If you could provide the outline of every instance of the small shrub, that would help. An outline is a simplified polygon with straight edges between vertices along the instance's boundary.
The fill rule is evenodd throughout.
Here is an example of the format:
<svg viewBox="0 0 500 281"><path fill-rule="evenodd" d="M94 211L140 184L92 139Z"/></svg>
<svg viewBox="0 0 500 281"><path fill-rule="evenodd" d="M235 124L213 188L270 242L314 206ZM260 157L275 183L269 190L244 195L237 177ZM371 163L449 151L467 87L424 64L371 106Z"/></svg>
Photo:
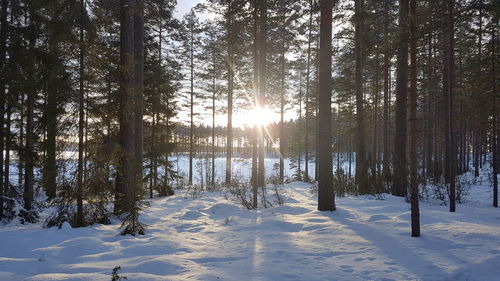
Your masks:
<svg viewBox="0 0 500 281"><path fill-rule="evenodd" d="M233 219L233 217L226 217L224 220L224 225L228 225Z"/></svg>
<svg viewBox="0 0 500 281"><path fill-rule="evenodd" d="M226 191L229 196L227 197L232 197L239 201L245 208L249 210L253 209L252 198L250 194L250 187L248 183L243 183L238 175L234 175L232 178L232 181L230 185L226 187Z"/></svg>

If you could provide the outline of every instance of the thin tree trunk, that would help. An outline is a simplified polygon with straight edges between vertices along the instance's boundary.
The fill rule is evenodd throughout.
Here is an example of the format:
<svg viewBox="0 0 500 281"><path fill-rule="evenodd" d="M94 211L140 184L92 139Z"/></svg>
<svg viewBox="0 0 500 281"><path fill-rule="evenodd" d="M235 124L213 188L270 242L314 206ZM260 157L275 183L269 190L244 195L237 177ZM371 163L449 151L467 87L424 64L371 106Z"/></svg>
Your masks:
<svg viewBox="0 0 500 281"><path fill-rule="evenodd" d="M56 197L56 184L57 174L56 151L57 121L58 112L57 111L58 104L57 97L58 93L57 84L57 76L55 72L55 65L58 54L58 50L53 40L49 40L49 49L51 56L49 66L49 74L47 84L47 91L45 108L46 128L46 137L45 144L46 151L45 162L43 168L43 182L48 198L52 199Z"/></svg>
<svg viewBox="0 0 500 281"><path fill-rule="evenodd" d="M498 126L499 118L498 114L499 108L499 100L497 96L496 87L496 51L495 47L496 43L496 29L492 28L491 36L492 48L492 68L493 98L494 102L493 123L493 177L493 206L498 208L498 169L499 171L498 162L498 147L499 143L498 132ZM496 23L493 27L497 27Z"/></svg>
<svg viewBox="0 0 500 281"><path fill-rule="evenodd" d="M410 176L410 192L412 237L420 237L420 226L419 203L419 196L417 176L417 132L416 128L417 118L416 114L417 112L417 53L416 40L417 42L416 33L416 0L410 0L410 49L410 77L409 100L409 131L410 135L409 140Z"/></svg>
<svg viewBox="0 0 500 281"><path fill-rule="evenodd" d="M4 191L8 191L10 187L10 155L12 140L11 126L12 108L13 103L12 99L13 99L16 93L14 93L14 89L10 88L9 91L9 95L6 101L6 115L4 132L5 136L5 161L4 168L5 166L4 177Z"/></svg>
<svg viewBox="0 0 500 281"><path fill-rule="evenodd" d="M408 17L408 0L400 0L399 13L399 33L397 63L396 105L395 135L394 154L394 172L392 194L396 196L405 196L407 189L407 165L406 154L407 132L407 91L408 69L408 29L407 25Z"/></svg>
<svg viewBox="0 0 500 281"><path fill-rule="evenodd" d="M364 46L363 42L364 26L364 5L363 0L355 0L355 62L356 60L355 66L356 70L355 72L356 112L356 122L357 130L356 143L357 147L356 152L356 181L359 187L359 192L362 194L366 194L370 193L367 176L366 153L366 137L364 119L364 109L363 86L363 50Z"/></svg>
<svg viewBox="0 0 500 281"><path fill-rule="evenodd" d="M150 143L151 147L150 156L150 167L149 194L149 198L153 198L154 179L155 175L154 167L155 165L155 158L157 157L155 149L156 127L157 120L156 119L156 108L155 104L157 101L157 97L155 97L155 100L152 105L152 113L151 134L151 138ZM161 197L164 194L160 194ZM155 90L158 91L158 89Z"/></svg>
<svg viewBox="0 0 500 281"><path fill-rule="evenodd" d="M384 179L388 180L390 175L390 171L389 132L389 105L389 67L389 53L388 26L389 21L385 19L384 28L384 98L384 118L383 147L383 169ZM389 12L389 2L390 1L386 0L384 13L386 18L388 18Z"/></svg>
<svg viewBox="0 0 500 281"><path fill-rule="evenodd" d="M299 71L299 111L298 128L299 136L302 131L302 97L302 71ZM301 161L302 148L300 139L297 140L298 147L297 151L298 151L297 157L298 167L298 174L297 172L298 177L297 180L302 180Z"/></svg>
<svg viewBox="0 0 500 281"><path fill-rule="evenodd" d="M307 55L306 78L306 91L304 104L305 110L305 123L304 146L304 181L310 181L309 174L309 164L308 166L309 158L309 120L310 114L309 109L310 101L309 103L310 87L310 65L311 49L312 25L313 11L312 0L309 0L310 13L308 29L308 40Z"/></svg>
<svg viewBox="0 0 500 281"><path fill-rule="evenodd" d="M315 137L314 141L315 145L315 169L314 180L317 182L319 178L318 160L319 148L319 129L320 125L319 122L319 89L319 53L316 57L316 83L317 89L315 103L314 101L315 109ZM320 39L318 35L317 46L318 51L319 49L320 43ZM320 24L319 21L318 24Z"/></svg>
<svg viewBox="0 0 500 281"><path fill-rule="evenodd" d="M192 186L193 178L193 167L194 145L193 141L194 119L194 33L194 23L190 23L190 44L189 42L190 49L190 53L189 51L190 57L190 119L189 142L189 179L188 184Z"/></svg>
<svg viewBox="0 0 500 281"><path fill-rule="evenodd" d="M0 79L0 153L0 216L0 220L3 216L4 189L3 179L4 177L4 169L3 165L4 161L3 157L4 145L4 114L6 97L5 88L6 81L5 80L5 76L1 74ZM6 59L7 43L8 27L7 16L8 0L1 0L1 11L0 20L1 24L0 35L0 69L5 69Z"/></svg>
<svg viewBox="0 0 500 281"><path fill-rule="evenodd" d="M348 170L348 176L350 180L352 177L352 136L350 132L349 135L349 148L348 159L349 163ZM352 127L351 124L351 120L349 117L348 122L348 131L351 131Z"/></svg>
<svg viewBox="0 0 500 281"><path fill-rule="evenodd" d="M232 156L232 142L233 135L232 128L233 99L233 59L233 40L232 19L233 15L232 6L232 1L228 0L227 24L228 32L227 60L228 76L228 120L227 125L226 148L227 152L226 157L226 168L225 183L228 187L231 183L232 170L231 166Z"/></svg>
<svg viewBox="0 0 500 281"><path fill-rule="evenodd" d="M378 143L379 131L378 133L379 117L379 111L378 113L379 107L379 47L377 44L376 49L375 67L374 88L374 92L373 127L373 142L372 144L373 156L374 178L378 177L379 170Z"/></svg>
<svg viewBox="0 0 500 281"><path fill-rule="evenodd" d="M135 170L137 178L136 183L137 190L142 190L143 162L143 118L144 104L143 100L144 70L144 0L135 0L133 25L134 23L134 51L135 75L134 79L135 85L135 98L134 127L136 171Z"/></svg>
<svg viewBox="0 0 500 281"><path fill-rule="evenodd" d="M212 83L212 138L211 142L212 152L211 162L212 160L211 167L211 186L214 190L215 186L215 154L216 150L215 143L215 117L216 109L215 105L216 97L216 92L215 63L215 55L214 57L214 75Z"/></svg>
<svg viewBox="0 0 500 281"><path fill-rule="evenodd" d="M79 38L80 42L79 67L79 105L78 138L78 155L77 188L77 192L76 196L77 201L76 226L84 226L83 207L83 181L84 165L83 161L84 149L84 121L85 117L84 112L84 58L85 54L84 45L84 29L83 24L85 12L85 1L81 0L80 13L80 25Z"/></svg>
<svg viewBox="0 0 500 281"><path fill-rule="evenodd" d="M435 120L431 119L432 115L431 104L432 92L434 91L433 84L433 73L432 50L432 34L429 34L428 48L427 63L427 97L427 126L426 128L427 132L426 147L427 145L426 154L426 160L425 162L426 168L424 172L426 177L430 176L429 171L431 170L433 161L432 162L433 148L432 144L433 142L433 130L432 130L435 125Z"/></svg>
<svg viewBox="0 0 500 281"><path fill-rule="evenodd" d="M34 159L36 155L34 151L34 106L36 90L32 84L28 84L26 106L26 131L25 154L25 159L26 159L24 176L25 176L23 197L24 205L24 209L29 212L32 210L33 196L33 177ZM34 73L35 53L35 40L32 36L29 40L28 54L29 62L27 69L27 77L33 77ZM30 15L34 14L33 8L30 4L28 7ZM31 26L35 24L30 16L29 25Z"/></svg>
<svg viewBox="0 0 500 281"><path fill-rule="evenodd" d="M479 112L480 108L480 104L477 98L474 101L474 126L473 130L474 138L474 176L477 177L479 176L479 170L481 165L480 162L480 129L481 131ZM479 5L479 21L478 48L478 52L479 74L482 70L482 24L483 19L482 12L482 5ZM484 89L481 87L479 87L479 93Z"/></svg>
<svg viewBox="0 0 500 281"><path fill-rule="evenodd" d="M254 104L253 106L256 110L258 103L258 94L259 72L259 42L258 27L259 17L257 0L254 0L253 3L254 7L253 16L253 87L254 95L253 100ZM257 208L258 204L258 188L257 184L258 174L258 153L257 149L258 143L258 128L254 125L251 132L252 156L252 176L251 180L253 197L252 198L252 204L253 208Z"/></svg>
<svg viewBox="0 0 500 281"><path fill-rule="evenodd" d="M259 23L260 21L259 36L259 87L258 108L265 109L266 89L266 79L267 71L266 73L267 35L267 0L259 1L260 6ZM258 174L257 187L265 187L265 164L264 160L265 152L265 140L264 129L263 124L259 124L259 137L258 144L259 142L258 159Z"/></svg>
<svg viewBox="0 0 500 281"><path fill-rule="evenodd" d="M453 120L454 116L453 111L453 77L454 55L453 51L454 39L453 40L454 34L453 30L454 26L453 12L454 0L447 0L445 4L443 18L444 22L443 27L443 89L445 100L444 112L446 117L445 136L445 174L449 188L450 212L455 212L455 172L456 168L455 163L454 128L454 124Z"/></svg>
<svg viewBox="0 0 500 281"><path fill-rule="evenodd" d="M20 98L19 105L20 103L19 120L19 147L18 158L19 156L18 165L18 185L19 187L23 186L23 181L24 173L23 174L24 167L25 152L21 150L24 146L25 135L24 128L25 130L24 124L25 112L24 114L25 106L25 94L24 92L20 94Z"/></svg>
<svg viewBox="0 0 500 281"><path fill-rule="evenodd" d="M284 181L284 168L285 146L285 136L284 121L284 117L285 109L284 111L285 103L285 62L286 64L285 55L285 26L283 25L281 32L282 32L281 37L281 68L280 73L281 71L280 92L280 142L279 153L280 151L279 159L280 157L279 166L279 178L281 183L285 182ZM283 11L282 17L285 22L285 15ZM284 11L284 2L280 8Z"/></svg>

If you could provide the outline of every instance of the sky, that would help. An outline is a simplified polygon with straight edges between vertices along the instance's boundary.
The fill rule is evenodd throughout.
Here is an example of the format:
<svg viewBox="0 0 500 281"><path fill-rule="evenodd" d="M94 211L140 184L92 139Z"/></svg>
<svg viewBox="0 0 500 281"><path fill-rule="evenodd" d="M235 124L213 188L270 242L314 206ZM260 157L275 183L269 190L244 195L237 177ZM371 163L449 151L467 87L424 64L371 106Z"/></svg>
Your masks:
<svg viewBox="0 0 500 281"><path fill-rule="evenodd" d="M233 114L233 126L242 128L251 126L256 122L261 122L266 124L271 123L279 122L281 116L277 113L278 108L273 108L273 110L265 110L263 114L258 114L241 109L235 106ZM174 16L180 20L194 6L199 3L205 2L205 0L177 0L177 6L174 12ZM211 112L208 110L198 109L196 110L197 114L195 118L195 123L198 124L211 125ZM189 112L187 108L181 106L177 119L178 121L185 122L189 121ZM227 125L227 114L218 114L215 119L216 125L221 126ZM295 119L296 115L294 110L290 110L285 113L285 120ZM206 17L211 17L206 15L198 15L202 21Z"/></svg>
<svg viewBox="0 0 500 281"><path fill-rule="evenodd" d="M188 12L189 12L189 10L197 4L203 2L203 0L177 0L177 6L174 16L178 18L182 18L182 16Z"/></svg>

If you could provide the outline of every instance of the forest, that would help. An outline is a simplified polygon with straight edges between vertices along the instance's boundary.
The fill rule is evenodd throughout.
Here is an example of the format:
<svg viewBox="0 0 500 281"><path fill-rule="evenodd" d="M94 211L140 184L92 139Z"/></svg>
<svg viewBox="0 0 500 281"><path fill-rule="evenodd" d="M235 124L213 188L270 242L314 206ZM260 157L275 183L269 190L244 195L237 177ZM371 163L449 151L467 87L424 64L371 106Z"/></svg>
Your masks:
<svg viewBox="0 0 500 281"><path fill-rule="evenodd" d="M279 280L496 280L500 274L500 215L498 207L498 177L500 162L499 32L500 1L489 0L215 0L0 0L0 239L0 280L242 280ZM302 270L305 264L315 264L318 268Z"/></svg>

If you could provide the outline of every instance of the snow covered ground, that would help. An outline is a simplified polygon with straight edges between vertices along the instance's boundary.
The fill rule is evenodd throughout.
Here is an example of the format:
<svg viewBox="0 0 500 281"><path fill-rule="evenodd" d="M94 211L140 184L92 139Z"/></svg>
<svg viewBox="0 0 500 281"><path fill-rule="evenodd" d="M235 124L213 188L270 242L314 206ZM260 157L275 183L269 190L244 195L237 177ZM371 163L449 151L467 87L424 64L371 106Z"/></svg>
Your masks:
<svg viewBox="0 0 500 281"><path fill-rule="evenodd" d="M317 212L316 207L316 196L310 192L312 186L302 183L286 184L287 205L251 211L242 208L238 202L226 198L222 193L204 193L199 199L186 199L186 194L180 193L172 197L152 200L150 206L143 211L141 220L149 225L146 235L142 237L120 236L117 222L111 225L97 225L80 229L63 228L42 229L41 224L29 225L9 225L0 227L0 280L111 280L112 267L121 266L120 275L132 280L437 280L500 280L500 209L490 208L491 192L488 186L474 186L466 203L457 206L457 213L449 213L446 206L421 203L422 238L410 238L409 207L403 199L386 195L384 200L362 197L337 198L338 211L332 212Z"/></svg>

